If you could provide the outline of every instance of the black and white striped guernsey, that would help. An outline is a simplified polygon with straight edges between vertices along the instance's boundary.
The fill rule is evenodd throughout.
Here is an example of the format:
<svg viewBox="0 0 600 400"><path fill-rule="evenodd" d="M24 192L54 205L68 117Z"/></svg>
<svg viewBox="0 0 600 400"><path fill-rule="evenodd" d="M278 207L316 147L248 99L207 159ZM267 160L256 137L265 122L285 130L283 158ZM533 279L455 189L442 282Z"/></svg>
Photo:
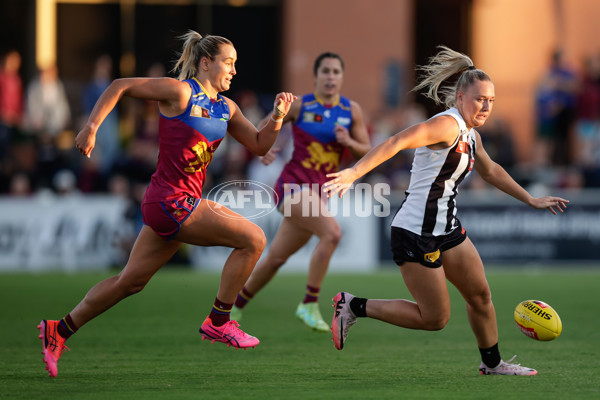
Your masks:
<svg viewBox="0 0 600 400"><path fill-rule="evenodd" d="M433 118L443 115L450 115L457 121L459 128L459 133L455 141L450 147L440 150L432 150L427 147L416 148L412 165L410 183L406 193L406 197L399 210L392 221L392 226L401 228L422 236L435 236L446 235L458 226L456 218L457 209L455 199L458 192L458 186L472 170L476 145L476 137L473 129L467 130L466 123L456 108L450 108L444 112L437 114Z"/></svg>

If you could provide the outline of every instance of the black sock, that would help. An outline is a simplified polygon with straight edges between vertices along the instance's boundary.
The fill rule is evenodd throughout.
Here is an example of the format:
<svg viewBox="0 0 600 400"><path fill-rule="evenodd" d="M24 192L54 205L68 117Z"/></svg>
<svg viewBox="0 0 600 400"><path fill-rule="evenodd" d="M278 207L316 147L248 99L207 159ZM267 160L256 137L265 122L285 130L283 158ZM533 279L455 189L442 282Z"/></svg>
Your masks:
<svg viewBox="0 0 600 400"><path fill-rule="evenodd" d="M490 368L494 368L499 365L501 361L501 357L499 352L498 343L494 344L496 345L486 349L478 348L481 354L482 360L486 366Z"/></svg>
<svg viewBox="0 0 600 400"><path fill-rule="evenodd" d="M350 302L349 306L353 313L358 317L367 317L366 310L366 304L368 299L364 298L354 297Z"/></svg>

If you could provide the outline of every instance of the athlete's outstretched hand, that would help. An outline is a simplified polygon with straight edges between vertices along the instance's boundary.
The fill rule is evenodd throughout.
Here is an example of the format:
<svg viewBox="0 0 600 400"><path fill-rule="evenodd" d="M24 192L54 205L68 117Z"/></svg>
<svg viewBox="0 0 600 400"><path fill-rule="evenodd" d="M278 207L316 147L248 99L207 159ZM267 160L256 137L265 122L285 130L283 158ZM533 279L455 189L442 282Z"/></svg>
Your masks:
<svg viewBox="0 0 600 400"><path fill-rule="evenodd" d="M96 132L87 124L78 134L75 139L75 145L78 150L81 154L90 158L92 150L95 146L96 138Z"/></svg>
<svg viewBox="0 0 600 400"><path fill-rule="evenodd" d="M556 210L563 213L567 206L568 200L559 197L549 196L538 198L534 198L531 202L531 207L538 209L542 209L547 208L552 214L557 215Z"/></svg>
<svg viewBox="0 0 600 400"><path fill-rule="evenodd" d="M273 117L277 119L283 117L288 113L292 103L298 98L291 93L287 92L282 92L277 94L274 102Z"/></svg>
<svg viewBox="0 0 600 400"><path fill-rule="evenodd" d="M348 168L337 172L327 174L327 177L334 178L326 182L323 186L323 190L326 192L328 197L331 197L339 193L340 199L344 194L351 186L354 181L359 177L355 170L352 168Z"/></svg>

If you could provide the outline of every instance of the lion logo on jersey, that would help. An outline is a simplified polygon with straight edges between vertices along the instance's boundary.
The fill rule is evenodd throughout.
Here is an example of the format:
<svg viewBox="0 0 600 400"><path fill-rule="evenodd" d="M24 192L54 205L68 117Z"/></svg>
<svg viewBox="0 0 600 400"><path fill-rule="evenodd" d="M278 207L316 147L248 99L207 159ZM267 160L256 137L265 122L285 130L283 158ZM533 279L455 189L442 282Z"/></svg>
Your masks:
<svg viewBox="0 0 600 400"><path fill-rule="evenodd" d="M329 172L337 168L339 164L340 154L335 151L331 151L331 147L328 145L326 150L320 142L313 142L306 148L311 156L307 158L301 163L305 168L310 169L318 170L322 168Z"/></svg>
<svg viewBox="0 0 600 400"><path fill-rule="evenodd" d="M208 164L212 161L213 155L215 148L211 145L210 148L206 142L200 141L195 145L192 149L196 156L196 160L189 163L189 167L185 167L184 171L190 173L194 173L206 168Z"/></svg>

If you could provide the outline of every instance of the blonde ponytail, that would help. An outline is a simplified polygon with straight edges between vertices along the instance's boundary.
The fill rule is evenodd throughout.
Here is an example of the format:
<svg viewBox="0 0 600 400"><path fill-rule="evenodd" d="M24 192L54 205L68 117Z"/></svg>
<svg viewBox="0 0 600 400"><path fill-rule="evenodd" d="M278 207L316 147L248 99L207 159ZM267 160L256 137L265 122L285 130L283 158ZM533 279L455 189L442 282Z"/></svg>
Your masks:
<svg viewBox="0 0 600 400"><path fill-rule="evenodd" d="M229 39L219 36L208 35L204 37L191 29L187 32L178 38L184 41L183 48L178 60L173 68L171 72L176 73L179 69L178 80L183 80L190 79L197 76L198 72L198 67L202 58L205 57L213 61L220 52L221 45L233 45Z"/></svg>
<svg viewBox="0 0 600 400"><path fill-rule="evenodd" d="M458 90L462 90L476 80L491 80L486 73L474 67L473 62L468 56L444 46L438 46L441 50L434 56L429 59L429 64L424 66L417 67L417 70L422 72L423 76L420 81L413 89L413 91L418 91L422 89L426 89L425 96L431 99L437 104L443 104L448 108L456 106L456 95ZM458 81L453 84L448 82L451 78L460 73Z"/></svg>

